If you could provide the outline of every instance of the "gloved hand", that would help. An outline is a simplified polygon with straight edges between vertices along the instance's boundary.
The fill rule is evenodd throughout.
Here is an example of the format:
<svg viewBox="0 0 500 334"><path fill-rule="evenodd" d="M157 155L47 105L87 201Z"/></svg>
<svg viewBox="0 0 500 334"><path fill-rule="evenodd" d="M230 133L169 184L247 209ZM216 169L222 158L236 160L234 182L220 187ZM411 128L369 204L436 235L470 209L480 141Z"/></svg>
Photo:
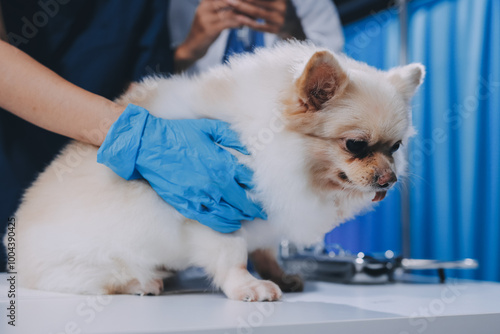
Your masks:
<svg viewBox="0 0 500 334"><path fill-rule="evenodd" d="M248 199L244 188L251 188L252 171L237 162L237 158L216 144L235 149L244 154L249 154L227 123L215 120L204 119L172 120L157 118L141 107L129 104L124 112L111 127L97 155L97 161L107 166L120 176L128 180L143 177L162 198L186 217L197 221L217 231L227 233L238 230L241 226L241 220L252 220L257 217L267 219L266 215L259 206Z"/></svg>

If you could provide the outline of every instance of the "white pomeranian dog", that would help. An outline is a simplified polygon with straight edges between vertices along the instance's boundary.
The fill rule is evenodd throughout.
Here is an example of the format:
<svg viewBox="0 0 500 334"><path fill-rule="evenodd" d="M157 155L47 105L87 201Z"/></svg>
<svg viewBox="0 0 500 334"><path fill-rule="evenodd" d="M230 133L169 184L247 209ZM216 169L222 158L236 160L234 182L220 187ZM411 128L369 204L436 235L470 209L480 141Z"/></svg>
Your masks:
<svg viewBox="0 0 500 334"><path fill-rule="evenodd" d="M97 147L77 142L70 143L27 191L16 214L17 264L20 286L33 289L88 294L159 294L163 287L162 279L173 272L193 266L202 267L216 285L231 299L250 301L278 300L283 291L301 290L302 285L298 277L285 275L276 261L276 249L282 237L301 245L315 243L334 227L381 200L406 169L405 158L399 147L406 144L412 133L409 102L425 75L421 64L412 64L385 72L310 44L292 42L231 59L229 66L219 66L197 77L148 78L132 87L118 102L122 104L134 103L147 109L155 116L170 119L209 118L228 121L252 154L248 156L238 155L239 160L253 170L255 187L249 195L263 206L269 219L244 222L238 232L224 234L184 217L158 196L144 180L126 181L96 161ZM76 152L81 158L61 177L59 168ZM252 276L247 270L248 253L254 262L257 271L264 280Z"/></svg>

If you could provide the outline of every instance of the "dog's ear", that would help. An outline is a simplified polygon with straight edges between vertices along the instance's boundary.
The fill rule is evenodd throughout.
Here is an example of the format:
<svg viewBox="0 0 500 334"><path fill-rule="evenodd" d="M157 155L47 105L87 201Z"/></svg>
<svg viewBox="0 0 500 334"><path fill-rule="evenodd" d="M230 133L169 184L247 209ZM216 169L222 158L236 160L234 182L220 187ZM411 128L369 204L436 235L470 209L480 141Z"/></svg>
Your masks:
<svg viewBox="0 0 500 334"><path fill-rule="evenodd" d="M408 65L391 69L388 73L389 80L396 88L402 95L406 102L409 102L415 93L418 87L422 84L425 74L425 67L421 64L417 63L413 63Z"/></svg>
<svg viewBox="0 0 500 334"><path fill-rule="evenodd" d="M324 103L336 96L340 95L347 85L348 81L348 77L332 53L325 51L315 52L308 62L303 72L296 82L296 87L298 91L298 95L305 107L305 111L308 112L321 110Z"/></svg>

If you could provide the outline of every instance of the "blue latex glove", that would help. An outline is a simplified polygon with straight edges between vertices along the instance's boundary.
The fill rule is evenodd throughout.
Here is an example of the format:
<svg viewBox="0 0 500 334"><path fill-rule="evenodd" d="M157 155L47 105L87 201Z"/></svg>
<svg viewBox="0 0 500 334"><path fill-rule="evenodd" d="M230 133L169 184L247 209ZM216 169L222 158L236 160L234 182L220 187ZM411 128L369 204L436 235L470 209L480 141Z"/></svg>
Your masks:
<svg viewBox="0 0 500 334"><path fill-rule="evenodd" d="M234 156L216 144L235 149L245 154L249 154L227 123L208 119L168 120L155 117L143 108L130 104L119 118L111 127L97 155L97 161L107 166L120 176L128 180L143 177L162 198L186 217L200 222L219 232L228 233L238 230L241 226L241 220L252 220L257 217L267 219L266 215L259 206L248 199L244 188L251 188L252 171L240 164Z"/></svg>

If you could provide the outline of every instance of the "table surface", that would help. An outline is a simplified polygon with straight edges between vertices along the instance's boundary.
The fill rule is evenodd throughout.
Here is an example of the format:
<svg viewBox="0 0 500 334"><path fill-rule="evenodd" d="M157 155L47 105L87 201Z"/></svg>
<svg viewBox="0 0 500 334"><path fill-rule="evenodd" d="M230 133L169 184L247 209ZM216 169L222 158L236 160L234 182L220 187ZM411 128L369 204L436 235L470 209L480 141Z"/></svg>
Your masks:
<svg viewBox="0 0 500 334"><path fill-rule="evenodd" d="M8 297L8 274L0 274L0 304L1 314L0 333L44 333L49 334L72 333L156 333L306 333L394 333L399 334L418 333L435 334L452 333L500 333L500 283L450 280L445 284L419 284L397 283L377 285L346 285L321 282L306 282L304 293L288 293L278 302L249 303L229 300L219 292L168 292L159 296L137 296L125 295L103 296L87 296L55 293L17 288L15 300L16 314L16 327L8 326L7 309L11 301Z"/></svg>

